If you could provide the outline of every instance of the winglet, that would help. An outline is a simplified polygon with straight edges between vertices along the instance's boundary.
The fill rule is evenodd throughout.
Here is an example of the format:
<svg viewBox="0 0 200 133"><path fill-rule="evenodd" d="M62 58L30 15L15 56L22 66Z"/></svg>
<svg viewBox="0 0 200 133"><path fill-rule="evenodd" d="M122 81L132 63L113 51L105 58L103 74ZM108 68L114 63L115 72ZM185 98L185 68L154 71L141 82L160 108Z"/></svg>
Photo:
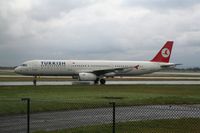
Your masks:
<svg viewBox="0 0 200 133"><path fill-rule="evenodd" d="M173 41L167 41L166 43L157 54L151 61L154 62L161 62L168 63L170 59L171 54L173 45Z"/></svg>

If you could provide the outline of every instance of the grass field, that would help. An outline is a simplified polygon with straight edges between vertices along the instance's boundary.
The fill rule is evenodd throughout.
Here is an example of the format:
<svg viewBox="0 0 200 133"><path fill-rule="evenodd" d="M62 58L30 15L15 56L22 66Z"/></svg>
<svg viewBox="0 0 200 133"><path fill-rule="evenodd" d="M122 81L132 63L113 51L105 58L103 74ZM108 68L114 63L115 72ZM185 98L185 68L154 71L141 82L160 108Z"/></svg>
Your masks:
<svg viewBox="0 0 200 133"><path fill-rule="evenodd" d="M190 118L186 119L168 120L151 120L147 121L131 122L121 123L117 123L116 128L116 133L199 133L200 129L200 119ZM61 130L53 131L43 131L33 132L36 133L111 133L112 131L111 124L106 124L108 125L90 126L82 127L70 129Z"/></svg>
<svg viewBox="0 0 200 133"><path fill-rule="evenodd" d="M93 86L75 85L73 86L36 86L38 87L30 86L0 87L0 115L10 114L21 113L25 112L26 107L24 102L22 102L20 98L27 97L31 98L31 108L32 112L53 111L57 110L72 109L91 108L98 107L102 107L111 106L107 103L114 101L120 106L121 105L125 106L134 105L160 104L200 104L200 85L120 85L98 86Z"/></svg>
<svg viewBox="0 0 200 133"><path fill-rule="evenodd" d="M0 75L15 75L17 74L13 71L15 70L1 70L0 68Z"/></svg>

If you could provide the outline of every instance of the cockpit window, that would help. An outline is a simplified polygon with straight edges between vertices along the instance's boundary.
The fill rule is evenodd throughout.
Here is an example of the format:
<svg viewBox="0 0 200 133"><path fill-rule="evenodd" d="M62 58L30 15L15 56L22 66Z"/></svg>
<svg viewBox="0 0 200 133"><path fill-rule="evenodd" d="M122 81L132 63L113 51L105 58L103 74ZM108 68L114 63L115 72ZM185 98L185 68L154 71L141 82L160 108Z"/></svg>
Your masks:
<svg viewBox="0 0 200 133"><path fill-rule="evenodd" d="M27 64L22 64L21 66L27 67Z"/></svg>

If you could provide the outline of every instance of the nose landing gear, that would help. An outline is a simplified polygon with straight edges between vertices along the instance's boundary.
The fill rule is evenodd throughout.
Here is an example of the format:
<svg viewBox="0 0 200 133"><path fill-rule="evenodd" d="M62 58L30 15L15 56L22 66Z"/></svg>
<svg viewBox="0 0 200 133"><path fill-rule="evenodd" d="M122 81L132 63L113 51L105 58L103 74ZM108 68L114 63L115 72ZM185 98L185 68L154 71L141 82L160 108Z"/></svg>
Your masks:
<svg viewBox="0 0 200 133"><path fill-rule="evenodd" d="M37 84L37 76L34 76L33 81L33 85L36 86Z"/></svg>

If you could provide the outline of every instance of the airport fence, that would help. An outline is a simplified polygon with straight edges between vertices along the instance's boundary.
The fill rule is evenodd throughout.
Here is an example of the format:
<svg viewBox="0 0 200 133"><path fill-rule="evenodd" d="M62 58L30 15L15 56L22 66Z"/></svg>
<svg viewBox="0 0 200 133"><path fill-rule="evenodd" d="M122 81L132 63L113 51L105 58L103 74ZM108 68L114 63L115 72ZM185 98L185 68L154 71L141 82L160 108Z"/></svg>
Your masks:
<svg viewBox="0 0 200 133"><path fill-rule="evenodd" d="M172 133L199 133L200 129L200 105L151 105L123 106L114 101L109 102L97 103L90 103L89 101L86 103L79 102L61 101L59 99L54 101L36 100L32 100L28 98L23 98L17 101L7 100L1 101L0 118L0 133L28 133L32 132L36 133L40 133L52 131L56 133L64 132L67 133L144 133L150 133L148 132L157 133L169 132Z"/></svg>

